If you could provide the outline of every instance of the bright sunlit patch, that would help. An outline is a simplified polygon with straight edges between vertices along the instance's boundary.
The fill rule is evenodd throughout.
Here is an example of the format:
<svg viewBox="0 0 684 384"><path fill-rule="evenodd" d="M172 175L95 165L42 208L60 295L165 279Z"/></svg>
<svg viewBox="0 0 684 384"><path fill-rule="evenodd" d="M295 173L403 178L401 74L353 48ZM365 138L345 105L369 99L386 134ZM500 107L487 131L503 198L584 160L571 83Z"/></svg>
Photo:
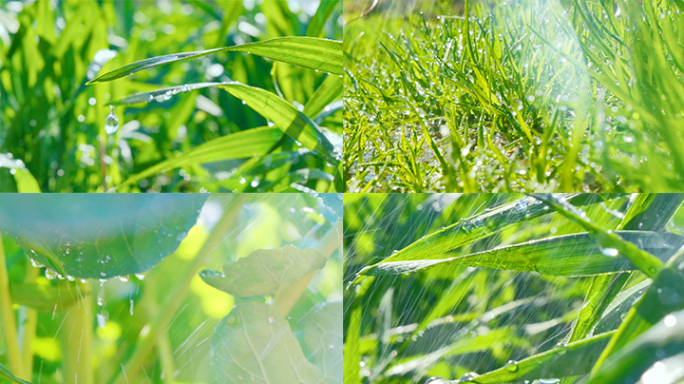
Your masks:
<svg viewBox="0 0 684 384"><path fill-rule="evenodd" d="M57 339L49 338L40 338L38 337L34 339L33 346L33 350L34 354L48 361L56 362L61 360L61 351L59 342Z"/></svg>
<svg viewBox="0 0 684 384"><path fill-rule="evenodd" d="M201 225L196 225L191 228L186 237L181 243L175 254L177 257L183 260L190 260L195 257L208 237L207 229Z"/></svg>
<svg viewBox="0 0 684 384"><path fill-rule="evenodd" d="M122 333L121 326L117 323L113 321L108 321L103 328L97 327L96 332L97 336L102 340L106 342L112 342L117 340L121 337Z"/></svg>
<svg viewBox="0 0 684 384"><path fill-rule="evenodd" d="M649 369L642 375L641 380L644 384L659 384L667 382L668 372L665 364L659 361L657 362Z"/></svg>
<svg viewBox="0 0 684 384"><path fill-rule="evenodd" d="M192 292L196 294L200 298L203 311L208 315L216 319L220 319L226 316L234 306L234 298L228 294L212 287L207 284L197 275L195 275L190 286Z"/></svg>

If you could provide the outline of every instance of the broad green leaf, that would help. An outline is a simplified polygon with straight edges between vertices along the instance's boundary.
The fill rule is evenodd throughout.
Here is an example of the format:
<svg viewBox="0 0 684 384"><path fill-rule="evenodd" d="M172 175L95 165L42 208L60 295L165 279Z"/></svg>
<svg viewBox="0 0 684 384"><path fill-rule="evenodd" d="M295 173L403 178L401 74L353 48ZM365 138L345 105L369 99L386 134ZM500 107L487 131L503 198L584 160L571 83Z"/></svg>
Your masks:
<svg viewBox="0 0 684 384"><path fill-rule="evenodd" d="M32 283L28 284L14 284L10 285L10 291L13 302L22 305L35 309L42 312L49 312L62 311L68 308L79 300L78 295L74 289L70 289L66 283L47 285Z"/></svg>
<svg viewBox="0 0 684 384"><path fill-rule="evenodd" d="M323 383L323 374L319 368L307 360L297 339L291 330L288 321L269 305L255 302L246 302L237 305L215 329L211 346L216 383L236 383L273 384L277 383L306 384Z"/></svg>
<svg viewBox="0 0 684 384"><path fill-rule="evenodd" d="M9 383L24 384L31 384L31 383L24 380L20 379L15 376L5 367L1 364L0 365L0 378L4 378L4 379L8 380Z"/></svg>
<svg viewBox="0 0 684 384"><path fill-rule="evenodd" d="M234 263L224 263L223 273L206 269L200 273L200 277L209 285L235 296L242 297L248 297L260 295L270 295L276 293L278 289L290 283L311 272L322 269L327 259L318 251L311 249L302 249L289 245L278 249L263 249L254 251L247 256L238 260Z"/></svg>
<svg viewBox="0 0 684 384"><path fill-rule="evenodd" d="M321 130L316 123L289 103L271 92L235 82L228 82L224 83L199 83L161 89L151 92L136 93L123 99L112 102L111 105L127 104L143 102L149 102L153 100L163 100L179 93L209 87L217 87L222 88L243 101L258 113L271 122L283 132L310 150L316 151L327 160L333 163L337 163L341 157L341 148L333 145Z"/></svg>
<svg viewBox="0 0 684 384"><path fill-rule="evenodd" d="M25 247L32 259L53 269L64 276L102 279L147 271L168 255L174 252L191 227L195 224L200 209L206 198L207 194L121 194L82 194L46 195L6 194L0 200L0 229L17 239L18 243Z"/></svg>
<svg viewBox="0 0 684 384"><path fill-rule="evenodd" d="M321 383L331 384L343 382L343 306L341 301L329 303L323 303L319 305L301 319L300 323L303 327L303 338L308 354L308 360L312 362L317 366L321 367L324 374L324 378Z"/></svg>
<svg viewBox="0 0 684 384"><path fill-rule="evenodd" d="M674 367L665 367L664 364L668 363L669 357L684 353L684 310L668 315L656 325L646 331L633 341L618 351L605 361L599 370L593 374L587 384L620 383L635 383L649 368L655 370L652 381L643 381L650 383L671 383L680 381L669 380L666 373L676 374ZM654 366L655 362L660 362L661 367ZM681 369L680 362L677 368Z"/></svg>
<svg viewBox="0 0 684 384"><path fill-rule="evenodd" d="M566 201L558 199L553 194L534 194L533 196L554 209L559 213L585 228L594 239L604 248L617 251L645 274L653 279L663 267L663 261L654 256L647 251L643 250L631 242L621 238L620 236L612 232L604 230L599 226L586 218L584 213Z"/></svg>
<svg viewBox="0 0 684 384"><path fill-rule="evenodd" d="M157 66L180 61L194 59L218 52L242 52L265 57L273 60L280 61L342 76L343 72L342 65L342 42L314 37L282 37L261 42L251 43L230 47L212 49L203 51L176 53L146 59L132 63L99 76L86 84L116 80L139 71Z"/></svg>
<svg viewBox="0 0 684 384"><path fill-rule="evenodd" d="M497 248L487 251L465 255L435 259L388 262L379 263L375 269L362 271L366 274L379 275L393 275L413 272L431 267L451 265L522 271L533 271L554 276L575 276L592 275L604 273L635 270L636 266L615 249L602 249L589 233L580 233L535 240L519 244ZM638 249L654 254L661 260L668 260L684 243L684 237L677 234L640 231L616 231L615 233Z"/></svg>
<svg viewBox="0 0 684 384"><path fill-rule="evenodd" d="M463 383L494 384L529 381L537 379L556 379L564 377L584 375L589 372L593 363L601 352L614 332L611 332L559 347L506 366L494 371L467 380L459 381Z"/></svg>
<svg viewBox="0 0 684 384"><path fill-rule="evenodd" d="M238 159L264 155L283 137L283 133L279 128L262 127L239 132L218 138L202 144L179 156L161 162L131 177L120 184L122 186L136 183L141 180L167 170L190 165L207 163L231 159Z"/></svg>
<svg viewBox="0 0 684 384"><path fill-rule="evenodd" d="M416 260L427 260L435 258L443 258L444 253L481 239L525 221L550 213L549 209L542 204L538 204L535 200L528 197L460 221L422 238L388 257L379 263L365 268L359 274L366 275L372 275L377 273L373 270L386 263ZM595 203L602 199L608 199L617 197L620 195L569 194L562 197L566 200L578 205L590 204Z"/></svg>

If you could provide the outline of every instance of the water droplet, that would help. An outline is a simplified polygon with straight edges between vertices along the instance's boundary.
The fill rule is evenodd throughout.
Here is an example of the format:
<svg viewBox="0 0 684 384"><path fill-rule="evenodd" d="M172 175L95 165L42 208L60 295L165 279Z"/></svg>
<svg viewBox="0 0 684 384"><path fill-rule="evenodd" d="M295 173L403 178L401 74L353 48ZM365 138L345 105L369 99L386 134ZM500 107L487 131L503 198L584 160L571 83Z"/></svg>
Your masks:
<svg viewBox="0 0 684 384"><path fill-rule="evenodd" d="M506 364L506 369L510 372L517 372L519 368L518 366L518 362L513 360L509 360Z"/></svg>
<svg viewBox="0 0 684 384"><path fill-rule="evenodd" d="M101 328L105 328L107 319L106 320L106 316L103 314L97 314L97 318L98 326Z"/></svg>
<svg viewBox="0 0 684 384"><path fill-rule="evenodd" d="M675 317L671 314L669 314L663 319L665 327L672 327L676 325L677 321Z"/></svg>
<svg viewBox="0 0 684 384"><path fill-rule="evenodd" d="M458 382L467 382L472 380L478 377L480 375L475 372L468 372L464 374L459 378Z"/></svg>
<svg viewBox="0 0 684 384"><path fill-rule="evenodd" d="M431 377L427 379L426 384L442 384L445 382L443 378L441 377Z"/></svg>
<svg viewBox="0 0 684 384"><path fill-rule="evenodd" d="M276 322L276 318L272 315L268 317L269 324L270 323L274 323Z"/></svg>
<svg viewBox="0 0 684 384"><path fill-rule="evenodd" d="M601 248L601 252L606 256L614 257L618 255L619 253L617 249L613 248Z"/></svg>
<svg viewBox="0 0 684 384"><path fill-rule="evenodd" d="M48 267L45 271L45 277L49 280L54 280L57 276L57 272L49 268Z"/></svg>
<svg viewBox="0 0 684 384"><path fill-rule="evenodd" d="M334 349L336 345L336 344L331 342L331 343L328 344L328 348L330 349Z"/></svg>
<svg viewBox="0 0 684 384"><path fill-rule="evenodd" d="M141 273L137 273L135 274L136 278L137 278L142 281L143 280L145 279L145 275Z"/></svg>
<svg viewBox="0 0 684 384"><path fill-rule="evenodd" d="M107 134L112 134L116 132L118 130L119 126L119 120L115 112L114 111L114 106L110 106L110 112L107 116L105 120L105 130Z"/></svg>
<svg viewBox="0 0 684 384"><path fill-rule="evenodd" d="M129 279L128 276L118 276L118 279L123 282L128 282Z"/></svg>
<svg viewBox="0 0 684 384"><path fill-rule="evenodd" d="M132 317L134 314L134 300L132 299L130 299L130 305L129 312Z"/></svg>
<svg viewBox="0 0 684 384"><path fill-rule="evenodd" d="M32 266L38 268L42 268L45 266L41 264L40 263L33 259L30 259L31 261Z"/></svg>
<svg viewBox="0 0 684 384"><path fill-rule="evenodd" d="M167 100L171 99L172 95L172 92L170 91L166 91L163 96L163 100Z"/></svg>

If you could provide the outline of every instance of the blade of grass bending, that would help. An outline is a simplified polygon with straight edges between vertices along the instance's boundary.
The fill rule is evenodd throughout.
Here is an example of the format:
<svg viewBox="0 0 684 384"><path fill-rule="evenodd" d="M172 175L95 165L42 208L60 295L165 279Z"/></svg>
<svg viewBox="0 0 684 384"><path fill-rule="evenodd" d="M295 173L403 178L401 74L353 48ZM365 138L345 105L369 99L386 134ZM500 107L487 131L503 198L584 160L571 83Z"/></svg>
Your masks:
<svg viewBox="0 0 684 384"><path fill-rule="evenodd" d="M0 365L0 377L9 380L10 383L25 384L31 384L30 382L20 379L15 376L5 367L1 364Z"/></svg>
<svg viewBox="0 0 684 384"><path fill-rule="evenodd" d="M661 231L676 212L681 204L684 194L636 194L635 200L616 230L638 230ZM623 273L618 275L611 274L599 275L595 277L587 294L576 323L571 332L569 341L574 342L585 337L597 323L608 306L620 291L630 275Z"/></svg>
<svg viewBox="0 0 684 384"><path fill-rule="evenodd" d="M362 270L358 274L365 275L372 275L374 270L381 264L398 261L425 260L432 258L443 257L444 253L486 237L524 221L530 220L551 212L541 204L533 204L534 200L526 198L520 200L506 204L494 209L457 222L427 236L413 243L381 261ZM569 194L563 197L574 204L581 205L588 205L597 202L596 198L611 199L623 196L618 194L601 196L593 194Z"/></svg>
<svg viewBox="0 0 684 384"><path fill-rule="evenodd" d="M462 266L521 271L535 272L553 276L582 276L634 270L639 268L626 258L618 257L619 253L609 253L596 244L595 238L589 233L580 233L547 238L471 254L448 257L449 254L438 255L441 259L416 260L380 263L377 268L363 273L378 276L404 274L432 268L457 268ZM684 243L684 236L675 234L640 231L619 231L620 241L630 244L622 248L636 249L640 252L652 252L662 259L667 261ZM443 270L439 272L447 274L448 270ZM657 257L651 256L656 260L662 263ZM647 251L642 251L639 247L643 248Z"/></svg>
<svg viewBox="0 0 684 384"><path fill-rule="evenodd" d="M343 368L344 366L344 384L361 384L360 367L360 357L359 346L361 322L361 307L357 307L352 312L345 334L343 359L344 359Z"/></svg>
<svg viewBox="0 0 684 384"><path fill-rule="evenodd" d="M619 236L612 232L606 231L586 218L586 214L564 200L560 200L551 194L530 194L535 198L541 201L561 214L589 231L590 236L594 238L604 249L611 250L616 250L649 277L655 278L663 267L663 262L647 252L640 249L634 244L624 240Z"/></svg>
<svg viewBox="0 0 684 384"><path fill-rule="evenodd" d="M597 361L592 371L592 377L596 374L609 357L616 353L633 340L664 318L667 314L684 309L684 279L681 266L684 261L684 247L681 247L658 274L651 285L635 307L631 309L613 337Z"/></svg>
<svg viewBox="0 0 684 384"><path fill-rule="evenodd" d="M193 59L219 52L240 52L252 54L268 58L273 60L280 61L342 76L343 72L342 63L342 42L333 40L311 37L280 37L261 42L251 43L236 46L212 49L203 51L187 52L164 55L146 59L129 64L99 76L85 84L90 84L115 80L145 69L175 62Z"/></svg>
<svg viewBox="0 0 684 384"><path fill-rule="evenodd" d="M261 127L228 135L206 142L179 156L166 160L154 165L139 173L132 176L121 183L119 187L134 184L143 179L167 170L189 165L208 163L232 159L238 159L265 155L284 134L280 129L273 127Z"/></svg>
<svg viewBox="0 0 684 384"><path fill-rule="evenodd" d="M640 377L656 362L667 360L667 358L684 352L684 310L673 314L669 314L665 319L646 331L633 341L606 360L601 369L594 373L586 384L617 383L635 382ZM667 368L664 372L671 372Z"/></svg>
<svg viewBox="0 0 684 384"><path fill-rule="evenodd" d="M111 103L111 105L126 104L151 101L161 97L165 99L179 93L209 87L217 87L225 90L244 102L265 118L273 122L275 126L310 150L316 151L327 160L335 165L341 158L341 148L336 148L328 139L315 122L292 105L283 99L268 91L236 82L224 82L222 83L204 83L190 84L157 90L152 92L137 93Z"/></svg>
<svg viewBox="0 0 684 384"><path fill-rule="evenodd" d="M342 96L343 90L343 80L340 76L329 75L318 88L307 103L303 111L304 114L314 120L319 114L325 110L326 106Z"/></svg>
<svg viewBox="0 0 684 384"><path fill-rule="evenodd" d="M554 378L583 375L589 372L591 365L614 332L604 334L556 348L520 361L516 364L512 364L476 377L469 381L445 381L445 383L454 384L458 383L491 384L530 381L537 379Z"/></svg>

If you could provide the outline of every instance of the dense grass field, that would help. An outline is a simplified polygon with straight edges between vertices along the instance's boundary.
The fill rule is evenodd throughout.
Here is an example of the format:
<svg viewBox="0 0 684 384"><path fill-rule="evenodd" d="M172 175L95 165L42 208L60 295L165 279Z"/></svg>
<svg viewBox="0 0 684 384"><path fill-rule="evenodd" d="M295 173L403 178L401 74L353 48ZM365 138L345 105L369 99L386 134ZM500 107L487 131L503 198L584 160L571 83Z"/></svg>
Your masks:
<svg viewBox="0 0 684 384"><path fill-rule="evenodd" d="M684 327L684 215L682 194L536 194L529 196L514 194L346 194L344 203L345 343L345 384L445 384L449 383L490 384L512 383L539 384L675 384L684 381L681 362L684 358L684 345L681 338Z"/></svg>
<svg viewBox="0 0 684 384"><path fill-rule="evenodd" d="M261 0L253 1L212 0L154 1L37 0L0 2L0 191L85 192L311 192L342 191L343 183L340 164L342 144L342 2L338 0L308 1ZM191 57L166 55L225 48Z"/></svg>
<svg viewBox="0 0 684 384"><path fill-rule="evenodd" d="M377 3L354 1L345 4L344 59L345 66L344 163L346 187L349 192L460 192L573 191L595 192L676 191L684 187L684 139L682 135L684 104L684 4L680 1L579 1L575 0L402 2L386 0Z"/></svg>

